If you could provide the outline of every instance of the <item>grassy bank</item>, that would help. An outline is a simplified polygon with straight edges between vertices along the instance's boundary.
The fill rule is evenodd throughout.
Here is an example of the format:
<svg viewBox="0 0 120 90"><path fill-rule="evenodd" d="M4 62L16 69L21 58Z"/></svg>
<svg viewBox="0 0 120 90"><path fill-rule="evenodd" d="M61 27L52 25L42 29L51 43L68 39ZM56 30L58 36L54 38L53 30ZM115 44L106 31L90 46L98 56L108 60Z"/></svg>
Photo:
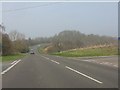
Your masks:
<svg viewBox="0 0 120 90"><path fill-rule="evenodd" d="M80 57L93 56L103 56L116 55L118 54L118 50L117 47L104 47L100 48L91 48L79 49L66 51L62 52L54 53L51 55L56 55L70 57Z"/></svg>
<svg viewBox="0 0 120 90"><path fill-rule="evenodd" d="M14 55L2 56L2 62L7 61L12 61L20 59L24 57L25 56L27 55L25 54L16 54Z"/></svg>
<svg viewBox="0 0 120 90"><path fill-rule="evenodd" d="M38 47L38 52L42 54L45 54L45 51L44 51L47 46L49 46L49 43L44 43L46 44L40 44L40 47Z"/></svg>
<svg viewBox="0 0 120 90"><path fill-rule="evenodd" d="M44 52L44 48L40 47L39 46L38 51L39 53L43 54Z"/></svg>

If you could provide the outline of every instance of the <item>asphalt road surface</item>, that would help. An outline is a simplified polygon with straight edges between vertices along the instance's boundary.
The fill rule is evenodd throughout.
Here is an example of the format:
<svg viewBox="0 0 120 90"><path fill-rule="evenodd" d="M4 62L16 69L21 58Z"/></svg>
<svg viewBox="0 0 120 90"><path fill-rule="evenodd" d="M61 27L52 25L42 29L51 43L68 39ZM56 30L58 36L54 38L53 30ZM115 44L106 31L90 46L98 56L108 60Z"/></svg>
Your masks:
<svg viewBox="0 0 120 90"><path fill-rule="evenodd" d="M35 55L29 55L23 59L17 61L12 63L9 67L3 70L2 75L2 84L3 88L118 88L118 71L117 67L113 67L96 63L86 62L82 60L75 60L71 58L67 58L54 56L50 55L43 55L38 53L36 49L35 51Z"/></svg>

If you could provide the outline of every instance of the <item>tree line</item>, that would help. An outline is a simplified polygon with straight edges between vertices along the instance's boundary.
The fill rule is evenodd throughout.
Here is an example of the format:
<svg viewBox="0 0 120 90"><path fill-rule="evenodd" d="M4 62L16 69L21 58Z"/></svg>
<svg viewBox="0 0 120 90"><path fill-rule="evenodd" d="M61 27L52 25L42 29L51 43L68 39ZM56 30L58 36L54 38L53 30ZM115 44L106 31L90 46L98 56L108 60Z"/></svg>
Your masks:
<svg viewBox="0 0 120 90"><path fill-rule="evenodd" d="M46 46L47 53L48 52L56 52L56 51L58 52L71 49L80 48L93 46L98 45L108 45L112 44L113 45L117 45L117 39L118 41L117 37L115 38L116 37L106 36L102 36L91 34L87 35L83 33L79 32L81 31L71 30L65 30L51 37L38 37L34 39L30 39L31 43L30 41L31 45L44 43L48 43L50 44Z"/></svg>
<svg viewBox="0 0 120 90"><path fill-rule="evenodd" d="M81 31L73 30L65 30L51 37L44 37L30 38L26 39L24 34L21 33L15 30L10 32L9 34L5 33L5 27L2 25L0 25L1 32L0 33L0 37L2 34L2 40L0 42L0 51L2 51L2 55L7 55L17 53L28 52L29 50L29 46L31 46L39 44L47 43L45 47L46 52L58 52L71 49L87 47L98 45L108 45L112 44L113 45L117 45L118 39L114 37L106 36L102 36L91 34L88 35L80 32Z"/></svg>
<svg viewBox="0 0 120 90"><path fill-rule="evenodd" d="M5 32L5 27L2 25L0 25L0 34L1 38L0 43L0 51L2 55L10 55L20 53L25 53L29 51L29 43L27 41L29 40L26 40L25 35L15 30L10 32L9 34Z"/></svg>

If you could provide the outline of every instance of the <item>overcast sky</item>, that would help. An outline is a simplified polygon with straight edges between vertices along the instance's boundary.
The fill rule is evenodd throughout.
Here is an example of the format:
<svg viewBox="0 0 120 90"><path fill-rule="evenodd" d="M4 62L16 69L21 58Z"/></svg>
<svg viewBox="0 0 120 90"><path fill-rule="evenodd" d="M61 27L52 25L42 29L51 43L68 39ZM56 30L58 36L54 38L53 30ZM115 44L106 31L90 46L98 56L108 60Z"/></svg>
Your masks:
<svg viewBox="0 0 120 90"><path fill-rule="evenodd" d="M3 3L3 17L2 17L4 25L5 25L7 33L13 30L16 30L20 32L25 34L28 37L43 37L55 35L57 33L64 30L78 30L83 33L88 34L95 34L111 36L117 36L118 34L118 10L117 1L116 3L112 3L104 2L103 3L97 2L89 2L67 3L49 3L51 2L45 3L40 2L35 3L31 2L25 2L18 3L12 2L14 3ZM24 8L26 9L21 9Z"/></svg>

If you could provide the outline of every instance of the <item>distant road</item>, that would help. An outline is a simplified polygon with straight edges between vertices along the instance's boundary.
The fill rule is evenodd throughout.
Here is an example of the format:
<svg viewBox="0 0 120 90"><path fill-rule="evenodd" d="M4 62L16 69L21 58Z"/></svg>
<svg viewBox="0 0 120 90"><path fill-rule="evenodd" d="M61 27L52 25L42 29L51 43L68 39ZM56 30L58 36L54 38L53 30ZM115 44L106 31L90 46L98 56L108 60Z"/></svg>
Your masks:
<svg viewBox="0 0 120 90"><path fill-rule="evenodd" d="M87 62L86 62L82 60L75 60L71 58L67 58L54 56L48 55L42 55L37 52L36 47L35 50L36 54L34 55L30 55L19 61L16 64L14 63L12 68L6 72L2 74L3 84L3 88L117 88L118 86L118 72L117 67L112 67L105 65L95 63Z"/></svg>

